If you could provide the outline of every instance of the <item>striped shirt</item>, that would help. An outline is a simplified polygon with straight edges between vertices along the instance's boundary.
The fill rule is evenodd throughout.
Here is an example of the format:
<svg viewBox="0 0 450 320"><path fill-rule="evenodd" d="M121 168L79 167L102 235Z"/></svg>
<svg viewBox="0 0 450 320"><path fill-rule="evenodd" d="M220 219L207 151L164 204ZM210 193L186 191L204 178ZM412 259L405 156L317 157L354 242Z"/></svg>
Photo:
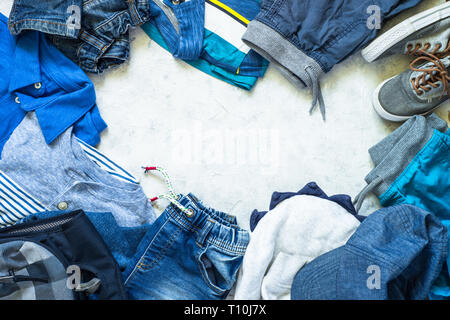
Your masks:
<svg viewBox="0 0 450 320"><path fill-rule="evenodd" d="M40 212L49 211L46 207L35 198L24 190L19 184L12 179L4 172L0 170L0 227L4 227L12 225L26 216ZM138 181L128 172L116 163L100 152L96 149L81 140L77 138L77 140L85 153L95 164L116 178L131 183L138 184Z"/></svg>

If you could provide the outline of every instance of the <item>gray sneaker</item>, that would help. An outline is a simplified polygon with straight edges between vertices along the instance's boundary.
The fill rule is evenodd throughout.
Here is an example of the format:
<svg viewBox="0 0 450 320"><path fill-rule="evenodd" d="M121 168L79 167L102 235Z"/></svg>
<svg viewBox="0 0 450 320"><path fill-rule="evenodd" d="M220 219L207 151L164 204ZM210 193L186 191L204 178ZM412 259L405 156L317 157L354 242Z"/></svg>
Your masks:
<svg viewBox="0 0 450 320"><path fill-rule="evenodd" d="M449 99L450 91L450 53L445 57L440 59L434 55L428 54L419 57L412 62L410 69L396 76L385 81L378 86L373 95L373 106L377 113L384 119L397 122L405 121L415 115L424 115L431 112ZM416 67L418 63L422 63L420 66Z"/></svg>
<svg viewBox="0 0 450 320"><path fill-rule="evenodd" d="M413 56L420 55L425 51L436 55L440 54L449 47L450 29L450 1L432 8L409 18L400 23L378 37L362 50L362 55L366 61L371 62L381 58L395 54L405 54Z"/></svg>

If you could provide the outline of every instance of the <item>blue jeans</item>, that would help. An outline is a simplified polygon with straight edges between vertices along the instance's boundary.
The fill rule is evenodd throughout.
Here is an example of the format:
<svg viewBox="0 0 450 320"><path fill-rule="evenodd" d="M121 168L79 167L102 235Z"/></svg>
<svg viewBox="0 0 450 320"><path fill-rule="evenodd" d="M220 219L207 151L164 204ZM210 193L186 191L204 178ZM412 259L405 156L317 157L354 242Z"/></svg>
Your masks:
<svg viewBox="0 0 450 320"><path fill-rule="evenodd" d="M136 227L119 227L111 213L99 213L85 212L87 216L103 239L118 264L124 279L129 298L145 300L156 299L224 299L235 282L238 270L242 262L245 251L249 241L249 233L239 228L235 217L226 214L206 207L193 195L179 196L179 203L188 209L192 209L194 214L189 218L174 205L169 205L153 224L146 224ZM66 213L63 211L55 211L31 215L20 221L24 222L57 216Z"/></svg>
<svg viewBox="0 0 450 320"><path fill-rule="evenodd" d="M149 0L92 0L88 1L80 0L46 0L45 2L32 0L15 0L8 22L11 33L15 36L25 30L36 30L47 34L55 46L87 72L99 73L108 68L122 63L129 57L129 27L141 25L150 19Z"/></svg>
<svg viewBox="0 0 450 320"><path fill-rule="evenodd" d="M179 1L182 3L174 4L168 0L150 0L149 3L152 14L152 20L157 26L167 43L170 51L174 57L186 60L198 59L202 51L204 32L204 23L205 1L201 0Z"/></svg>
<svg viewBox="0 0 450 320"><path fill-rule="evenodd" d="M236 218L210 208L206 208L194 195L190 194L186 196L181 196L178 202L194 214L190 217L171 204L150 228L138 247L134 263L125 271L127 275L125 285L130 299L182 299L201 300L224 299L227 295L236 281L237 273L250 238L248 232L238 228Z"/></svg>

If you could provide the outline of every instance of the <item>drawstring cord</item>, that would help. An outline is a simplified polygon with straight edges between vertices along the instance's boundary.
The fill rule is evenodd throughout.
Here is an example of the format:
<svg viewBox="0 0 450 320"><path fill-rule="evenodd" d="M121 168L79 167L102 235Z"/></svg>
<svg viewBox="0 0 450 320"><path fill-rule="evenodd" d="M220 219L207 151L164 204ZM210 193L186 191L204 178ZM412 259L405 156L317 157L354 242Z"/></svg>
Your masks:
<svg viewBox="0 0 450 320"><path fill-rule="evenodd" d="M170 177L164 168L155 166L151 166L153 167L143 167L141 168L145 170L144 173L148 173L150 171L156 171L160 172L163 176L165 181L165 183L169 191L169 194L161 194L157 196L150 199L151 203L161 198L165 199L169 201L178 208L189 217L193 215L193 211L186 208L182 205L179 203L178 198L179 198L176 194L172 185Z"/></svg>
<svg viewBox="0 0 450 320"><path fill-rule="evenodd" d="M321 88L319 80L313 73L312 69L309 65L305 70L310 78L312 83L312 89L313 99L312 104L310 110L309 109L310 114L313 112L317 105L317 103L319 103L319 107L322 117L325 122L326 118L326 114L325 105Z"/></svg>
<svg viewBox="0 0 450 320"><path fill-rule="evenodd" d="M179 198L178 197L174 191L174 189L172 185L170 177L164 168L160 167L152 166L154 167L141 167L145 170L144 173L148 173L150 171L156 171L160 172L163 176L165 181L165 183L169 191L170 196L174 198L175 199ZM152 200L153 202L159 198L157 197Z"/></svg>
<svg viewBox="0 0 450 320"><path fill-rule="evenodd" d="M354 205L357 213L360 209L366 197L369 193L373 191L373 189L377 186L382 182L382 177L378 177L375 179L361 190L361 191L355 198L353 202Z"/></svg>
<svg viewBox="0 0 450 320"><path fill-rule="evenodd" d="M49 279L45 278L21 275L16 275L14 271L15 270L10 269L8 273L10 274L7 276L0 276L0 282L7 281L12 281L16 283L19 282L32 281L37 282L41 282L48 283L49 281Z"/></svg>

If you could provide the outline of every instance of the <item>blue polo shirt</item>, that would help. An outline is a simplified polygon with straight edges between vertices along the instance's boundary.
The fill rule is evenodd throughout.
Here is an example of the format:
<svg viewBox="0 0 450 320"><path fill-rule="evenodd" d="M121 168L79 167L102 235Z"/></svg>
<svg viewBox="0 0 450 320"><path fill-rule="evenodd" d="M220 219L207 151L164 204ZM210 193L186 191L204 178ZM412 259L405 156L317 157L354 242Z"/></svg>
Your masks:
<svg viewBox="0 0 450 320"><path fill-rule="evenodd" d="M35 31L28 31L16 37L11 35L7 27L7 18L0 13L0 152L11 134L29 111L34 111L38 119L45 141L49 144L68 128L73 125L76 136L91 145L97 145L100 141L100 133L106 128L106 124L101 117L97 106L94 85L82 70L48 42L43 34Z"/></svg>

